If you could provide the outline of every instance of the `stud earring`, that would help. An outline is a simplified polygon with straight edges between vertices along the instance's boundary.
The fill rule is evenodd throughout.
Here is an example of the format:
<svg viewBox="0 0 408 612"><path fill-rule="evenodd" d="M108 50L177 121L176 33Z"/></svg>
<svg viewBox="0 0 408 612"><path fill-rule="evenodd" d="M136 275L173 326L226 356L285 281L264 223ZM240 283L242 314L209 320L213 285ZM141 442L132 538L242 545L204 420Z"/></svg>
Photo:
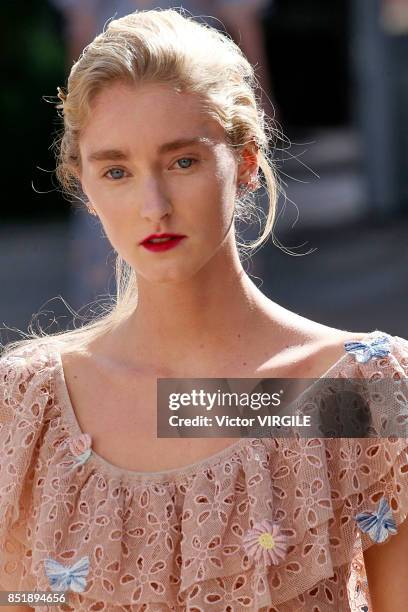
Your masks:
<svg viewBox="0 0 408 612"><path fill-rule="evenodd" d="M87 209L90 214L94 216L97 216L97 212L95 210L92 206L92 205L88 206L87 205Z"/></svg>
<svg viewBox="0 0 408 612"><path fill-rule="evenodd" d="M260 188L261 186L259 178L256 176L251 179L250 183L252 190L256 190Z"/></svg>

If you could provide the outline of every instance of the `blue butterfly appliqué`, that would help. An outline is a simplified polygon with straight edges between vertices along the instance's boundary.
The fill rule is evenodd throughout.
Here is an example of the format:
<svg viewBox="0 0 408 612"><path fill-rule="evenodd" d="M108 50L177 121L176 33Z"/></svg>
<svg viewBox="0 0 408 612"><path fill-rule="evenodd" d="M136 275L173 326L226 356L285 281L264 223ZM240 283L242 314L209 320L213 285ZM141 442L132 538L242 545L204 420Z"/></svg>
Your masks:
<svg viewBox="0 0 408 612"><path fill-rule="evenodd" d="M386 498L382 497L375 512L364 512L360 513L354 517L361 531L368 534L375 543L381 543L385 541L391 533L392 536L397 533L396 523L392 516L392 512Z"/></svg>
<svg viewBox="0 0 408 612"><path fill-rule="evenodd" d="M390 341L388 335L382 335L366 342L360 341L353 341L345 342L344 345L346 351L355 355L356 360L361 363L365 363L374 357L385 357L390 351Z"/></svg>
<svg viewBox="0 0 408 612"><path fill-rule="evenodd" d="M82 453L82 454L75 457L75 465L81 465L85 463L87 461L91 454L91 449L89 449Z"/></svg>
<svg viewBox="0 0 408 612"><path fill-rule="evenodd" d="M66 567L53 559L49 558L44 560L45 570L49 580L52 591L64 591L71 590L76 592L80 592L84 591L86 584L85 578L89 570L89 560L87 556L85 556L70 567Z"/></svg>

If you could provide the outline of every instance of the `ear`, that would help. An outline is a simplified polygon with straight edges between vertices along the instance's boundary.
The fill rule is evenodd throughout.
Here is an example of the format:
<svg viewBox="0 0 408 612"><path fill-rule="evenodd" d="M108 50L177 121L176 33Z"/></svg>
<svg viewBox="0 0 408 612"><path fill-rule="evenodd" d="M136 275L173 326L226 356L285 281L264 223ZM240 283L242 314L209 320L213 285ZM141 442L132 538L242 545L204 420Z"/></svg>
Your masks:
<svg viewBox="0 0 408 612"><path fill-rule="evenodd" d="M259 167L258 155L259 147L255 142L251 141L242 148L238 161L238 165L237 180L238 184L245 184L255 189L258 185L258 176L257 178Z"/></svg>

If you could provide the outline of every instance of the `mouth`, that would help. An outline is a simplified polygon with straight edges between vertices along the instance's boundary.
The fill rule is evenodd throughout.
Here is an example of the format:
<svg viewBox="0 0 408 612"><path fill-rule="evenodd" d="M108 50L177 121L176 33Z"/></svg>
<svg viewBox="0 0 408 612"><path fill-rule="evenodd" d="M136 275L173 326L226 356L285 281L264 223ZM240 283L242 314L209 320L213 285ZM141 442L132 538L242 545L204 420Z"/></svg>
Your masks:
<svg viewBox="0 0 408 612"><path fill-rule="evenodd" d="M170 239L180 239L186 236L182 235L180 235L169 233L163 233L161 234L152 234L146 237L140 244L152 243L156 244L163 243L167 242Z"/></svg>
<svg viewBox="0 0 408 612"><path fill-rule="evenodd" d="M167 250L173 248L183 240L187 236L175 235L166 237L145 239L140 245L151 251L155 252L159 252Z"/></svg>

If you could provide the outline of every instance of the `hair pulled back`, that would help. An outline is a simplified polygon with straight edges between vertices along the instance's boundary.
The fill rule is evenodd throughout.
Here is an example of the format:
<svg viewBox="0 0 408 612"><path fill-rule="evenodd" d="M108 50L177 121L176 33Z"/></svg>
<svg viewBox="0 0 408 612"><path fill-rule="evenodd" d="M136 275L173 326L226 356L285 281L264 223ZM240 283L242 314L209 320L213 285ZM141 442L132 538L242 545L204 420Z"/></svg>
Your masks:
<svg viewBox="0 0 408 612"><path fill-rule="evenodd" d="M253 243L237 245L244 251L252 252L268 238L273 226L277 201L278 183L269 148L273 120L265 115L258 94L259 85L252 66L232 39L216 29L189 16L181 9L137 11L110 23L84 50L70 71L66 90L58 88L58 108L64 124L61 136L54 144L57 157L57 177L65 192L82 200L83 195L78 177L81 164L79 141L81 130L89 116L93 99L104 88L117 81L136 86L146 83L170 84L177 91L198 94L204 110L223 127L227 144L238 158L241 150L247 143L254 143L258 151L258 163L264 179L259 181L267 193L268 211L263 233ZM52 334L53 341L77 347L84 346L93 338L106 333L132 313L137 304L137 283L135 271L116 253L116 296L98 317L76 329ZM235 217L237 221L260 221L259 210L254 201L255 193L247 191L236 196ZM31 337L8 344L5 352L9 353L23 345L43 342L52 335L41 332L41 336L31 330Z"/></svg>

